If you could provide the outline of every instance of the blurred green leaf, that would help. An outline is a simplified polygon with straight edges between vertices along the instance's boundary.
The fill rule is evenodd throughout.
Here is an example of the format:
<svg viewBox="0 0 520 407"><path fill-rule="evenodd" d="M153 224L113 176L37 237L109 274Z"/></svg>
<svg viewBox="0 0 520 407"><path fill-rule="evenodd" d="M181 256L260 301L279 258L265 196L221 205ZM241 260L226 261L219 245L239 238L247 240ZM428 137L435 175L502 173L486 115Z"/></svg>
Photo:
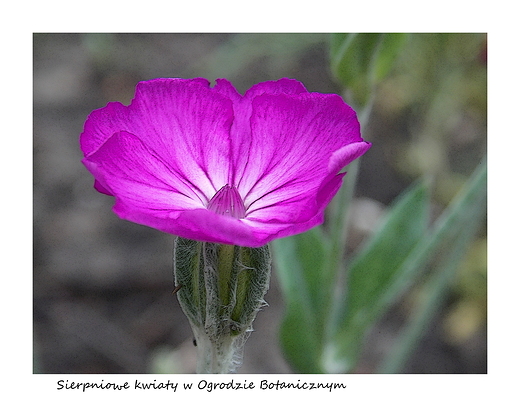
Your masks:
<svg viewBox="0 0 520 407"><path fill-rule="evenodd" d="M355 342L360 342L367 326L373 322L377 315L372 308L373 303L384 289L393 272L398 268L425 231L428 214L427 208L428 200L427 188L422 184L414 188L395 205L383 227L353 264L351 280L351 286L357 295L350 297L352 305L346 306L344 292L336 299L334 295L338 288L335 273L328 267L332 246L320 228L315 228L304 234L273 241L274 260L286 301L286 314L281 327L281 342L286 358L295 370L302 373L334 371L346 371L353 362L353 357L345 358L339 357L338 350L343 356L347 353L330 342L331 317L334 326L349 324L348 336L359 335ZM349 317L345 314L347 309L358 310ZM354 321L362 321L361 326L354 326ZM332 306L337 310L334 314Z"/></svg>
<svg viewBox="0 0 520 407"><path fill-rule="evenodd" d="M395 275L407 257L426 231L429 214L429 196L428 189L424 183L419 183L398 198L389 211L380 229L360 252L355 256L350 265L343 297L338 300L333 325L337 330L334 339L335 343L334 347L336 355L328 355L337 361L344 360L343 370L348 370L353 367L357 358L365 333L381 315L384 309L380 301Z"/></svg>
<svg viewBox="0 0 520 407"><path fill-rule="evenodd" d="M322 372L319 363L324 333L325 310L332 283L332 278L324 267L326 256L328 239L323 234L321 228L314 228L306 233L273 241L272 245L274 262L286 303L285 315L280 328L280 337L282 349L286 358L293 368L298 372L317 373Z"/></svg>
<svg viewBox="0 0 520 407"><path fill-rule="evenodd" d="M408 34L392 33L394 34L384 34L380 41L377 54L373 60L373 64L371 68L371 75L373 76L373 80L377 83L386 77L390 72L394 65L395 60L403 47L408 37Z"/></svg>
<svg viewBox="0 0 520 407"><path fill-rule="evenodd" d="M340 82L344 86L350 91L356 103L362 106L367 102L371 89L369 78L369 69L373 53L376 49L381 34L353 34L334 34L333 46L331 48L331 57L332 61L331 66L333 74Z"/></svg>
<svg viewBox="0 0 520 407"><path fill-rule="evenodd" d="M348 287L346 312L344 323L340 324L340 330L334 340L334 349L338 359L350 362L358 357L365 336L368 330L398 297L415 282L434 255L441 265L438 269L439 276L435 281L430 297L425 306L425 311L404 331L409 333L402 340L406 343L399 352L401 359L395 356L396 359L387 363L384 369L391 370L401 365L411 345L418 338L413 335L418 335L431 316L440 294L440 290L445 288L447 283L446 276L459 259L455 256L462 256L470 235L466 234L482 219L480 215L485 208L487 163L483 162L456 198L437 220L431 229L426 231L396 271L391 274L378 294L369 305L365 300L350 302L351 297L356 297L357 287L351 281ZM359 263L353 263L349 273L355 274ZM367 307L360 313L355 304L363 304ZM365 262L363 252L359 262ZM358 273L364 272L362 266ZM441 248L452 249L447 251Z"/></svg>
<svg viewBox="0 0 520 407"><path fill-rule="evenodd" d="M333 74L347 89L352 95L355 103L360 106L366 105L372 93L373 87L389 73L397 56L406 40L407 34L391 33L381 34L365 33L361 34L351 33L349 34L333 34L330 44L331 62L331 67Z"/></svg>
<svg viewBox="0 0 520 407"><path fill-rule="evenodd" d="M436 223L435 232L418 247L420 253L436 250L440 251L441 261L433 269L428 280L422 289L422 300L416 309L413 316L394 345L394 349L390 352L380 368L379 373L397 373L401 371L405 363L421 338L428 324L442 303L442 299L453 279L463 257L474 238L486 212L487 186L487 166L484 161L475 171L471 179L467 182L465 187L457 196L453 203ZM442 240L438 237L442 235ZM422 249L424 245L426 250Z"/></svg>
<svg viewBox="0 0 520 407"><path fill-rule="evenodd" d="M349 267L346 285L339 286L328 261L333 245L320 228L314 228L308 233L274 241L273 246L275 263L286 300L286 314L281 329L281 344L288 361L295 370L302 373L338 373L351 371L355 366L367 333L395 301L408 288L418 280L435 254L438 266L427 289L428 295L421 312L405 330L401 346L396 352L396 357L385 364L384 371L400 367L428 322L450 280L449 278L472 238L485 207L486 187L486 167L484 162L459 196L442 214L430 230L428 226L429 212L429 190L424 182L419 183L400 196L390 209L380 229L367 244L353 259Z"/></svg>

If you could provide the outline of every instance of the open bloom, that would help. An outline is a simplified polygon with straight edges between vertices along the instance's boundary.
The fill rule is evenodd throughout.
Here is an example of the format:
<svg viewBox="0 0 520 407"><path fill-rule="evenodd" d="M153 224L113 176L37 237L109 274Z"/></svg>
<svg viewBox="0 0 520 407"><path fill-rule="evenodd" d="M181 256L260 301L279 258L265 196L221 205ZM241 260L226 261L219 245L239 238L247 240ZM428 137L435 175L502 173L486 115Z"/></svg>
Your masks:
<svg viewBox="0 0 520 407"><path fill-rule="evenodd" d="M115 197L114 212L122 218L189 239L242 246L259 247L274 239L303 232L323 222L325 208L340 187L344 173L339 173L342 168L367 151L371 146L361 138L359 123L353 110L336 94L309 93L300 82L288 79L258 83L241 96L229 81L220 78L212 88L205 78L191 79L157 79L138 83L134 99L128 107L116 102L90 113L79 142L84 155L83 163L94 176L96 190Z"/></svg>

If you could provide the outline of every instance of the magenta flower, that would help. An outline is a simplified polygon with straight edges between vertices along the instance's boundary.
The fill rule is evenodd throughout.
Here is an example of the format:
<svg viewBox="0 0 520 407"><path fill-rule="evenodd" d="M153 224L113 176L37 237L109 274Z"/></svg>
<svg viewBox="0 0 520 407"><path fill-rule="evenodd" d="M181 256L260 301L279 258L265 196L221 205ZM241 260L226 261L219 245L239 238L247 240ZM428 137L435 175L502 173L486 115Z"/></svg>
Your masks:
<svg viewBox="0 0 520 407"><path fill-rule="evenodd" d="M325 208L340 187L344 174L338 171L371 148L362 138L356 114L338 95L309 93L300 82L288 79L258 83L241 96L226 79L219 79L213 88L205 78L191 79L157 79L137 84L135 97L128 107L115 101L91 113L86 122L80 140L84 164L94 176L96 190L115 197L114 212L122 218L189 239L253 247L259 247L274 239L303 232L323 222Z"/></svg>

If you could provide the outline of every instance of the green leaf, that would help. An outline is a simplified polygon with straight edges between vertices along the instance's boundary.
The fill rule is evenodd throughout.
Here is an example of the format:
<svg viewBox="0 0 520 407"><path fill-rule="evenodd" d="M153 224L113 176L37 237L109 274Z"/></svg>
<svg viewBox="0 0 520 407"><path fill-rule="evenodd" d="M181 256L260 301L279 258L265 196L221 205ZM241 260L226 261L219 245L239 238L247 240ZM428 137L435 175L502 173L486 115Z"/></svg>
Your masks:
<svg viewBox="0 0 520 407"><path fill-rule="evenodd" d="M426 231L429 213L429 196L428 189L424 183L419 183L398 198L389 211L380 229L353 259L350 265L347 281L346 294L338 300L333 322L336 332L333 342L334 351L328 356L335 361L335 369L348 370L353 367L357 359L363 338L368 328L380 317L383 310L380 300L405 260ZM343 361L343 366L338 365L338 361Z"/></svg>
<svg viewBox="0 0 520 407"><path fill-rule="evenodd" d="M372 80L376 83L382 80L389 74L394 65L395 61L408 38L409 34L393 33L391 34L386 34L382 37L378 48L378 52L376 56L373 60L373 64L371 70Z"/></svg>
<svg viewBox="0 0 520 407"><path fill-rule="evenodd" d="M336 319L338 330L329 347L335 352L329 358L342 361L348 369L352 369L359 355L366 333L400 295L415 282L435 254L441 265L439 273L448 273L463 252L464 245L470 235L466 234L481 217L476 215L485 207L487 163L483 162L458 196L437 220L430 230L425 231L409 253L396 269L392 270L381 263L379 267L386 267L388 275L380 280L382 284L373 278L370 282L369 275L375 274L370 268L371 261L369 257L378 255L370 250L364 251L357 260L353 262L350 272L351 276L358 274L357 283L354 277L350 277L346 303L340 315L345 319ZM425 309L403 339L410 346L417 338L412 335L420 334L420 326L426 322L426 316L431 315L432 306L439 297L439 291L447 281L445 275L441 274L432 293L437 296L426 302ZM400 365L409 350L404 344L397 359L385 364L384 370L391 370ZM395 264L389 252L380 259L386 258ZM369 281L363 281L363 272L368 273L367 277ZM359 294L358 290L365 291L365 297ZM376 288L371 288L370 284L376 284ZM413 206L403 205L411 210ZM443 251L446 247L452 251ZM391 212L397 211L399 205ZM390 219L395 214L391 213ZM375 236L376 242L379 236Z"/></svg>
<svg viewBox="0 0 520 407"><path fill-rule="evenodd" d="M331 56L331 66L333 74L340 82L344 86L350 91L356 103L361 106L367 103L371 89L371 84L369 78L370 63L374 52L380 39L380 34L336 34Z"/></svg>
<svg viewBox="0 0 520 407"><path fill-rule="evenodd" d="M361 106L367 105L375 85L387 76L406 39L407 34L392 33L380 34L366 33L360 34L353 33L349 34L333 34L330 43L331 65L332 73L351 94L355 103Z"/></svg>
<svg viewBox="0 0 520 407"><path fill-rule="evenodd" d="M295 371L303 373L318 373L322 371L319 362L323 343L325 315L331 288L333 281L330 271L325 270L324 266L326 258L328 240L323 234L321 228L315 228L303 234L273 241L272 245L274 266L280 281L286 304L285 315L280 328L280 338L282 349L287 360Z"/></svg>
<svg viewBox="0 0 520 407"><path fill-rule="evenodd" d="M486 211L487 175L487 169L485 161L479 167L451 206L438 221L432 238L427 240L423 245L432 246L428 251L436 250L441 252L439 264L431 271L429 279L422 289L421 301L418 305L413 315L380 368L379 373L397 373L401 371L409 356L413 351L421 338L432 318L440 307L462 259L468 249L484 219ZM442 235L443 239L436 238L436 235Z"/></svg>
<svg viewBox="0 0 520 407"><path fill-rule="evenodd" d="M357 362L366 334L401 294L422 276L433 255L437 255L436 260L440 265L426 288L427 298L419 313L404 333L394 357L385 364L383 371L398 370L418 339L449 282L449 278L469 242L485 208L486 188L486 166L484 162L457 198L436 221L432 228L428 229L429 209L429 193L425 182L419 183L400 196L390 209L380 229L351 261L346 286L338 286L334 270L330 268L330 255L334 246L320 228L315 228L304 234L274 241L273 246L275 267L278 274L286 302L286 312L281 329L281 342L286 358L295 371L303 373L337 373L351 371ZM331 310L331 304L336 306Z"/></svg>

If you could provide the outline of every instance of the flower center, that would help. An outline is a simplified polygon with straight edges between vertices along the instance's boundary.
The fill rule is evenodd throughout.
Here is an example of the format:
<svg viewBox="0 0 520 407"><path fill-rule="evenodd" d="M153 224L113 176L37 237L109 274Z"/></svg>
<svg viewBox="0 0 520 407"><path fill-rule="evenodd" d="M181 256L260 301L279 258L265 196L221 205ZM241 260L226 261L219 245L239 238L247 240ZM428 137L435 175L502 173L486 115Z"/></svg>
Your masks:
<svg viewBox="0 0 520 407"><path fill-rule="evenodd" d="M225 215L240 219L245 217L246 211L243 201L236 187L230 187L229 185L225 185L213 196L208 205L207 209L221 215Z"/></svg>

